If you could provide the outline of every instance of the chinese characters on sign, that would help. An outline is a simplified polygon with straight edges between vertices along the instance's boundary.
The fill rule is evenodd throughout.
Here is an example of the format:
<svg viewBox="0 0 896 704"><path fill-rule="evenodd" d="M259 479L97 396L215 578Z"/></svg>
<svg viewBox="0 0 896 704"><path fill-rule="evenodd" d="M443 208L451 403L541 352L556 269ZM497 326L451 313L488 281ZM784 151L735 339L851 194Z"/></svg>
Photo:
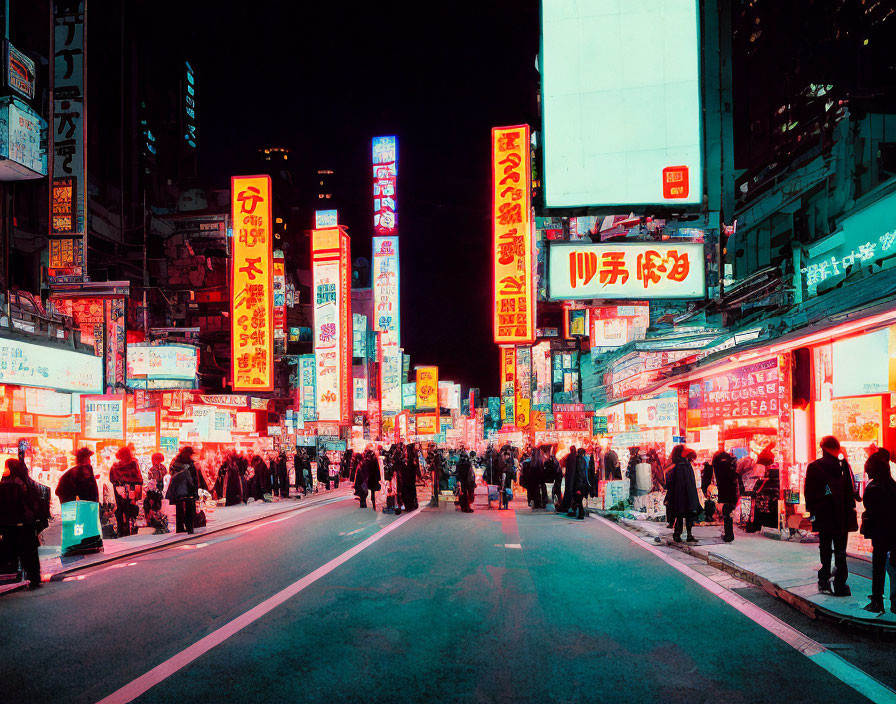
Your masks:
<svg viewBox="0 0 896 704"><path fill-rule="evenodd" d="M49 255L48 274L50 283L73 283L79 281L83 278L84 257L84 238L54 238L49 241Z"/></svg>
<svg viewBox="0 0 896 704"><path fill-rule="evenodd" d="M776 358L763 362L734 369L726 373L702 379L689 385L688 398L687 429L697 429L719 424L728 419L778 417L779 381L778 359Z"/></svg>
<svg viewBox="0 0 896 704"><path fill-rule="evenodd" d="M381 410L384 416L401 412L402 355L400 351L400 322L399 253L397 237L373 237L373 261L374 329L380 333L381 359L380 377L381 397Z"/></svg>
<svg viewBox="0 0 896 704"><path fill-rule="evenodd" d="M118 395L81 395L82 434L85 439L98 440L104 439L119 440L125 440L126 428L126 394Z"/></svg>
<svg viewBox="0 0 896 704"><path fill-rule="evenodd" d="M318 420L349 424L351 419L351 404L353 393L353 383L351 379L352 327L350 292L350 246L348 236L337 227L312 231L312 264L314 320L314 345L317 374L317 388L316 392Z"/></svg>
<svg viewBox="0 0 896 704"><path fill-rule="evenodd" d="M316 413L316 373L315 356L311 354L299 356L299 384L300 402L303 420L307 422L312 422L317 420Z"/></svg>
<svg viewBox="0 0 896 704"><path fill-rule="evenodd" d="M85 0L54 0L54 34L52 125L50 130L52 167L52 189L50 221L50 235L74 235L82 241L81 258L87 255L83 242L86 234L86 152L84 142L86 110L84 96L85 63L84 46L85 22ZM82 260L80 280L83 280L84 265Z"/></svg>
<svg viewBox="0 0 896 704"><path fill-rule="evenodd" d="M269 176L232 177L233 258L231 270L232 386L235 391L269 391L273 389L273 295L271 221L271 181Z"/></svg>
<svg viewBox="0 0 896 704"><path fill-rule="evenodd" d="M505 425L514 426L515 422L516 364L516 347L501 347L500 389L501 393L501 419Z"/></svg>
<svg viewBox="0 0 896 704"><path fill-rule="evenodd" d="M493 228L494 284L495 305L494 338L496 343L528 343L534 341L534 313L530 187L529 127L525 125L492 129L493 206L492 221Z"/></svg>
<svg viewBox="0 0 896 704"><path fill-rule="evenodd" d="M429 366L427 367L418 367L416 371L416 410L419 412L438 410L438 367Z"/></svg>
<svg viewBox="0 0 896 704"><path fill-rule="evenodd" d="M807 286L815 286L832 277L847 273L850 266L856 269L866 266L870 266L874 259L883 257L896 253L896 228L882 235L875 241L864 242L843 256L831 256L803 267L801 271L805 276L805 282Z"/></svg>
<svg viewBox="0 0 896 704"><path fill-rule="evenodd" d="M374 212L374 230L377 235L388 235L397 234L397 138L392 136L373 137L372 146Z"/></svg>
<svg viewBox="0 0 896 704"><path fill-rule="evenodd" d="M555 300L610 298L699 298L705 295L705 273L703 245L699 243L660 244L556 244L549 247L549 299Z"/></svg>
<svg viewBox="0 0 896 704"><path fill-rule="evenodd" d="M286 294L285 261L282 250L275 250L273 260L273 308L274 330L274 339L279 351L285 351L286 329L287 314L286 309Z"/></svg>

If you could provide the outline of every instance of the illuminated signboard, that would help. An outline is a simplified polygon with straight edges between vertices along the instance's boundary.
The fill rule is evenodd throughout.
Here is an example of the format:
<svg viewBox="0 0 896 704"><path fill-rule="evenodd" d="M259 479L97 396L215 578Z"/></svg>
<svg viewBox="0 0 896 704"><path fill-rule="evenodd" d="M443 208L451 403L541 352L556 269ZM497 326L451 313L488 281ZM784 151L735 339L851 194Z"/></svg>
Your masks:
<svg viewBox="0 0 896 704"><path fill-rule="evenodd" d="M50 157L52 161L52 195L50 201L50 235L73 235L82 241L80 275L74 273L67 277L83 280L86 264L87 249L83 242L86 237L85 225L87 206L85 130L86 114L84 95L85 67L84 39L85 33L85 0L74 0L70 2L53 2L53 94L52 107L53 123L50 130Z"/></svg>
<svg viewBox="0 0 896 704"><path fill-rule="evenodd" d="M307 422L312 422L317 420L316 413L316 375L315 356L311 354L299 356L299 384L300 402L303 420Z"/></svg>
<svg viewBox="0 0 896 704"><path fill-rule="evenodd" d="M0 383L5 384L36 387L79 393L101 393L103 389L103 361L101 357L52 347L47 347L9 339L0 339Z"/></svg>
<svg viewBox="0 0 896 704"><path fill-rule="evenodd" d="M366 378L353 378L353 385L354 394L353 407L353 412L367 412L367 385L368 383Z"/></svg>
<svg viewBox="0 0 896 704"><path fill-rule="evenodd" d="M84 254L84 238L77 238L54 238L49 241L49 259L47 271L50 283L73 283L83 280ZM70 198L68 206L70 209L71 203ZM70 211L68 217L71 218Z"/></svg>
<svg viewBox="0 0 896 704"><path fill-rule="evenodd" d="M400 286L398 237L373 237L373 268L372 279L374 302L374 329L380 333L379 337L381 366L380 370L381 412L385 415L397 414L402 410L401 391L403 357L400 347Z"/></svg>
<svg viewBox="0 0 896 704"><path fill-rule="evenodd" d="M338 226L337 210L321 210L319 211L315 211L315 229L319 229L334 228Z"/></svg>
<svg viewBox="0 0 896 704"><path fill-rule="evenodd" d="M575 3L552 1L542 2L540 67L541 71L545 200L548 207L657 204L663 203L698 204L702 201L702 161L699 3L695 0L667 0L655 3L646 3L581 0ZM649 38L649 51L632 51L632 38Z"/></svg>
<svg viewBox="0 0 896 704"><path fill-rule="evenodd" d="M151 346L143 344L128 344L127 349L127 386L137 388L145 388L148 381L161 380L174 380L195 382L198 364L198 348L185 345L167 345ZM153 385L153 389L161 389L165 386ZM171 388L182 388L180 385Z"/></svg>
<svg viewBox="0 0 896 704"><path fill-rule="evenodd" d="M25 409L27 413L37 415L62 417L71 415L74 411L72 407L72 393L60 393L50 389L25 387Z"/></svg>
<svg viewBox="0 0 896 704"><path fill-rule="evenodd" d="M428 411L437 411L439 402L438 397L438 367L432 366L416 368L416 409L421 412Z"/></svg>
<svg viewBox="0 0 896 704"><path fill-rule="evenodd" d="M590 329L591 353L592 359L598 354L609 349L620 347L635 340L644 340L650 321L650 314L649 305L626 305L624 306L598 306L590 309Z"/></svg>
<svg viewBox="0 0 896 704"><path fill-rule="evenodd" d="M516 389L515 400L515 423L517 427L525 428L529 426L529 422L532 391L532 348L527 346L518 346L516 354L516 370L515 385Z"/></svg>
<svg viewBox="0 0 896 704"><path fill-rule="evenodd" d="M374 229L377 235L388 235L397 234L397 138L392 136L373 137L372 144L374 216Z"/></svg>
<svg viewBox="0 0 896 704"><path fill-rule="evenodd" d="M702 298L705 294L705 268L703 243L662 244L658 243L590 244L552 243L548 252L548 292L550 300L595 299Z"/></svg>
<svg viewBox="0 0 896 704"><path fill-rule="evenodd" d="M189 147L195 149L197 145L196 98L196 82L195 73L188 60L185 64L185 73L184 94L183 98L184 106L184 113L183 124L184 133L183 137Z"/></svg>
<svg viewBox="0 0 896 704"><path fill-rule="evenodd" d="M7 41L7 83L10 88L29 100L34 99L36 74L34 61L15 48L11 43Z"/></svg>
<svg viewBox="0 0 896 704"><path fill-rule="evenodd" d="M282 251L276 250L273 256L273 305L274 327L274 338L283 341L281 344L285 345L287 312L286 311L286 294L285 261L284 256Z"/></svg>
<svg viewBox="0 0 896 704"><path fill-rule="evenodd" d="M0 101L0 180L23 180L39 178L47 174L47 154L45 142L41 135L45 133L47 123L31 107L14 98L5 98Z"/></svg>
<svg viewBox="0 0 896 704"><path fill-rule="evenodd" d="M314 320L314 351L317 368L317 410L318 420L350 424L353 387L351 378L352 330L350 287L351 266L350 255L350 243L347 235L337 227L312 231L312 265Z"/></svg>
<svg viewBox="0 0 896 704"><path fill-rule="evenodd" d="M231 272L232 387L236 391L273 391L273 284L271 212L271 180L268 175L232 177L232 198L233 250Z"/></svg>
<svg viewBox="0 0 896 704"><path fill-rule="evenodd" d="M117 440L125 440L127 424L127 396L123 394L113 395L81 395L82 435L85 439L96 440L106 439Z"/></svg>
<svg viewBox="0 0 896 704"><path fill-rule="evenodd" d="M402 383L402 403L403 409L416 410L416 400L417 396L416 391L416 382Z"/></svg>
<svg viewBox="0 0 896 704"><path fill-rule="evenodd" d="M357 314L353 314L353 331L352 356L358 358L365 358L367 355L367 316Z"/></svg>
<svg viewBox="0 0 896 704"><path fill-rule="evenodd" d="M494 274L494 339L496 343L533 343L535 336L535 311L533 289L532 256L533 246L531 226L529 132L528 125L492 128L492 167L493 209L492 213Z"/></svg>

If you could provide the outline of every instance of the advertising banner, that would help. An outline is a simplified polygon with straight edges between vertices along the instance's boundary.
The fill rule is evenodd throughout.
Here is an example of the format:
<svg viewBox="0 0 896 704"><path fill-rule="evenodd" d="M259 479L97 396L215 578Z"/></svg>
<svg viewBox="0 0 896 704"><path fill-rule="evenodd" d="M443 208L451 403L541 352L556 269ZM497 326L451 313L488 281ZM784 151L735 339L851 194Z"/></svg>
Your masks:
<svg viewBox="0 0 896 704"><path fill-rule="evenodd" d="M416 382L402 383L402 405L403 409L407 409L413 411L416 409Z"/></svg>
<svg viewBox="0 0 896 704"><path fill-rule="evenodd" d="M28 343L10 339L0 339L0 383L5 384L36 387L80 393L101 393L103 389L103 362L102 358L88 354Z"/></svg>
<svg viewBox="0 0 896 704"><path fill-rule="evenodd" d="M317 408L318 420L349 424L353 391L351 376L352 332L350 289L351 264L349 238L339 227L312 231L312 269L314 309L314 344L317 373Z"/></svg>
<svg viewBox="0 0 896 704"><path fill-rule="evenodd" d="M353 409L354 412L363 411L367 411L367 380L364 378L353 378L353 385L354 394Z"/></svg>
<svg viewBox="0 0 896 704"><path fill-rule="evenodd" d="M72 395L68 393L61 393L48 389L25 387L25 409L27 413L35 415L64 417L80 411L72 408Z"/></svg>
<svg viewBox="0 0 896 704"><path fill-rule="evenodd" d="M644 339L650 322L650 314L649 305L628 305L624 306L598 306L590 309L590 330L591 352L592 359L598 354L622 346L632 341Z"/></svg>
<svg viewBox="0 0 896 704"><path fill-rule="evenodd" d="M198 348L185 345L161 345L131 344L127 345L127 383L129 387L144 388L148 380L181 380L195 382L198 365ZM152 387L158 389L163 387L155 385Z"/></svg>
<svg viewBox="0 0 896 704"><path fill-rule="evenodd" d="M357 314L353 314L353 329L352 356L356 358L365 358L367 355L367 316Z"/></svg>
<svg viewBox="0 0 896 704"><path fill-rule="evenodd" d="M373 194L374 200L374 230L377 235L392 235L397 234L397 137L393 136L373 137L372 144Z"/></svg>
<svg viewBox="0 0 896 704"><path fill-rule="evenodd" d="M286 334L286 322L287 318L286 305L286 293L285 260L282 251L276 250L272 259L273 273L273 303L274 337L276 339L285 340Z"/></svg>
<svg viewBox="0 0 896 704"><path fill-rule="evenodd" d="M51 241L57 235L67 236L68 240L80 240L80 245L65 249L80 255L81 265L72 264L69 275L61 276L65 282L83 281L87 255L86 236L87 189L85 136L87 111L85 97L86 59L84 48L86 0L53 0L53 36L52 93L50 143L52 182L50 205L49 232Z"/></svg>
<svg viewBox="0 0 896 704"><path fill-rule="evenodd" d="M550 245L548 252L548 294L550 300L574 300L612 298L664 299L681 298L702 298L705 294L705 268L703 243L628 243L574 244L557 242Z"/></svg>
<svg viewBox="0 0 896 704"><path fill-rule="evenodd" d="M380 333L379 338L381 366L380 371L380 394L382 415L387 416L401 412L401 391L403 358L400 346L400 283L398 237L373 237L373 266L372 281L374 301L374 330Z"/></svg>
<svg viewBox="0 0 896 704"><path fill-rule="evenodd" d="M416 408L418 412L434 411L438 411L439 405L438 390L439 386L438 377L438 367L432 366L418 367L416 371Z"/></svg>
<svg viewBox="0 0 896 704"><path fill-rule="evenodd" d="M127 396L123 394L112 394L108 395L81 395L82 434L85 439L96 440L108 439L125 441L126 437L127 419Z"/></svg>
<svg viewBox="0 0 896 704"><path fill-rule="evenodd" d="M531 189L530 139L528 125L492 128L492 211L494 274L494 339L496 343L532 343L535 337L535 310L533 290L533 248L530 205Z"/></svg>
<svg viewBox="0 0 896 704"><path fill-rule="evenodd" d="M514 414L516 387L516 348L510 347L503 347L501 350L501 368L500 372L501 392L501 420L508 425L514 425Z"/></svg>
<svg viewBox="0 0 896 704"><path fill-rule="evenodd" d="M233 240L231 279L232 386L235 391L273 391L273 294L271 180L269 176L234 176L231 180Z"/></svg>
<svg viewBox="0 0 896 704"><path fill-rule="evenodd" d="M419 414L416 415L416 433L419 435L437 435L440 431L440 419L438 413L433 413Z"/></svg>
<svg viewBox="0 0 896 704"><path fill-rule="evenodd" d="M541 16L541 75L545 201L548 207L621 206L668 203L700 204L703 194L700 4L695 0L666 0L658 3L620 2L543 2ZM631 37L650 37L650 51L645 54L631 52ZM596 45L589 39L600 38Z"/></svg>
<svg viewBox="0 0 896 704"><path fill-rule="evenodd" d="M303 420L306 422L313 422L317 420L316 399L317 394L316 387L316 370L315 355L309 354L299 356L299 384L300 400Z"/></svg>
<svg viewBox="0 0 896 704"><path fill-rule="evenodd" d="M778 417L779 383L778 359L770 360L734 369L721 374L704 378L689 385L688 392L687 429L699 429L714 425L721 425L724 420L773 417Z"/></svg>

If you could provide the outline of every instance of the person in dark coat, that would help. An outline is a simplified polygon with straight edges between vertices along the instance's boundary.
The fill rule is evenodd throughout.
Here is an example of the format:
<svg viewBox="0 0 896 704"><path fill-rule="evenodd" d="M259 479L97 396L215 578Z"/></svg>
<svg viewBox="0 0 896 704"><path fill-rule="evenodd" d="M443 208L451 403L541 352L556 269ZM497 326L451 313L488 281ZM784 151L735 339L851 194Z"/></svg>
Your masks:
<svg viewBox="0 0 896 704"><path fill-rule="evenodd" d="M31 589L42 587L38 550L39 544L38 534L48 525L50 515L49 492L30 478L27 467L23 461L11 458L6 460L4 473L0 483L0 541L12 558L19 561Z"/></svg>
<svg viewBox="0 0 896 704"><path fill-rule="evenodd" d="M544 509L544 503L542 499L542 494L544 467L544 461L543 454L540 448L533 448L529 457L524 460L523 465L522 478L525 483L527 495L527 501L532 510Z"/></svg>
<svg viewBox="0 0 896 704"><path fill-rule="evenodd" d="M872 541L872 582L870 603L863 608L873 613L881 613L885 611L883 599L886 573L890 578L890 610L896 614L896 483L893 479L890 467L890 452L881 447L870 455L865 465L865 471L870 480L865 489L863 498L864 510L861 530L863 535Z"/></svg>
<svg viewBox="0 0 896 704"><path fill-rule="evenodd" d="M369 465L368 470L367 484L370 492L371 505L374 511L376 510L376 494L381 488L381 470L379 460L374 453L370 450L367 461Z"/></svg>
<svg viewBox="0 0 896 704"><path fill-rule="evenodd" d="M417 473L417 468L410 460L410 455L413 450L413 445L408 449L408 457L406 458L402 455L397 461L397 468L400 500L406 511L410 511L415 510L418 506L416 485Z"/></svg>
<svg viewBox="0 0 896 704"><path fill-rule="evenodd" d="M466 452L461 452L456 468L459 503L463 512L469 513L473 512L472 504L474 499L475 481L475 475L468 456Z"/></svg>
<svg viewBox="0 0 896 704"><path fill-rule="evenodd" d="M60 478L55 492L61 503L65 503L77 500L99 502L99 492L90 458L95 453L87 447L79 449L76 454L76 465L65 472Z"/></svg>
<svg viewBox="0 0 896 704"><path fill-rule="evenodd" d="M281 452L277 460L276 465L277 478L279 486L279 496L282 498L289 498L289 486L287 460L285 452Z"/></svg>
<svg viewBox="0 0 896 704"><path fill-rule="evenodd" d="M568 512L572 506L573 490L578 460L577 447L571 446L569 453L565 459L564 464L564 479L562 497L560 502L556 507L556 512Z"/></svg>
<svg viewBox="0 0 896 704"><path fill-rule="evenodd" d="M166 494L166 499L175 506L176 516L176 532L192 534L194 530L195 509L197 490L195 478L195 464L191 472L192 458L192 448L182 448L170 467L171 478Z"/></svg>
<svg viewBox="0 0 896 704"><path fill-rule="evenodd" d="M597 448L589 444L586 448L586 456L588 479L590 489L588 494L595 498L597 489L597 478L596 473L597 467L597 463L600 459Z"/></svg>
<svg viewBox="0 0 896 704"><path fill-rule="evenodd" d="M326 452L321 452L317 460L317 480L319 484L324 484L326 489L330 490L330 483L329 468L330 462Z"/></svg>
<svg viewBox="0 0 896 704"><path fill-rule="evenodd" d="M225 505L230 506L237 505L242 502L242 487L239 468L240 464L240 459L234 452L228 460L224 482L225 486L224 490L225 494Z"/></svg>
<svg viewBox="0 0 896 704"><path fill-rule="evenodd" d="M848 462L840 457L840 443L834 436L825 436L821 441L822 456L808 465L804 485L806 507L812 517L813 530L819 534L819 544L821 567L818 573L818 587L820 592L831 593L836 596L850 596L851 591L847 584L848 572L846 549L849 532L858 530L854 478ZM831 586L831 565L832 555L834 559L833 590Z"/></svg>
<svg viewBox="0 0 896 704"><path fill-rule="evenodd" d="M608 449L604 456L604 466L605 476L607 480L617 480L622 478L621 469L621 465L617 453L611 448Z"/></svg>
<svg viewBox="0 0 896 704"><path fill-rule="evenodd" d="M264 501L264 487L270 480L271 474L270 469L258 455L253 455L247 474L249 495L257 501Z"/></svg>
<svg viewBox="0 0 896 704"><path fill-rule="evenodd" d="M694 520L700 508L695 475L691 462L696 459L696 454L693 450L689 450L683 445L676 445L669 456L672 466L667 478L667 493L666 497L667 511L670 517L674 517L673 526L673 541L681 542L682 530L685 526L687 531L686 542L694 543L699 542L692 534Z"/></svg>
<svg viewBox="0 0 896 704"><path fill-rule="evenodd" d="M117 532L120 537L131 535L131 522L139 515L139 508L136 502L138 487L142 488L143 478L138 465L129 447L120 447L116 454L117 462L113 464L110 470L109 478L115 492Z"/></svg>
<svg viewBox="0 0 896 704"><path fill-rule="evenodd" d="M297 452L293 458L295 487L300 499L305 492L304 472L303 467L301 452Z"/></svg>
<svg viewBox="0 0 896 704"><path fill-rule="evenodd" d="M343 480L349 480L352 463L353 450L349 448L344 451L340 463L340 473Z"/></svg>
<svg viewBox="0 0 896 704"><path fill-rule="evenodd" d="M736 468L736 463L733 457L721 445L709 465L705 470L701 479L701 487L705 496L710 485L714 483L718 492L718 502L722 505L723 523L723 540L731 543L734 539L732 514L739 500L739 489Z"/></svg>
<svg viewBox="0 0 896 704"><path fill-rule="evenodd" d="M572 478L568 485L572 487L568 511L567 515L571 517L573 516L580 520L584 520L585 516L584 502L590 492L590 487L587 470L587 461L584 448L579 448L575 454L574 473Z"/></svg>

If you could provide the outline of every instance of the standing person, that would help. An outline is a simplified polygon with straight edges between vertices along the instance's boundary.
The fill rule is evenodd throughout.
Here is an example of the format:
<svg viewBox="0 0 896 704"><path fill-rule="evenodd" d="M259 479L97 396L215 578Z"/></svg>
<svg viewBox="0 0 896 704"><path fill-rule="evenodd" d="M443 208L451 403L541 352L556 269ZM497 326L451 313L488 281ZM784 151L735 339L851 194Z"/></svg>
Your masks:
<svg viewBox="0 0 896 704"><path fill-rule="evenodd" d="M374 452L369 451L368 459L367 484L370 495L372 509L376 512L376 494L381 488L381 479L382 477L380 463L378 458Z"/></svg>
<svg viewBox="0 0 896 704"><path fill-rule="evenodd" d="M353 450L350 447L343 452L340 464L340 472L343 480L347 481L349 480L352 463Z"/></svg>
<svg viewBox="0 0 896 704"><path fill-rule="evenodd" d="M854 478L848 462L840 457L840 443L834 436L824 436L819 444L823 455L808 465L804 488L806 507L812 517L813 530L819 534L819 544L821 567L818 573L818 588L820 592L830 593L836 596L851 596L851 591L847 584L848 572L846 549L849 532L858 530ZM834 559L833 590L831 586L831 565L832 555Z"/></svg>
<svg viewBox="0 0 896 704"><path fill-rule="evenodd" d="M65 472L60 478L55 492L61 503L65 503L77 500L99 502L99 491L90 459L94 452L88 448L82 447L76 452L76 465Z"/></svg>
<svg viewBox="0 0 896 704"><path fill-rule="evenodd" d="M547 484L555 485L559 476L561 476L559 464L555 455L553 445L546 445L541 447L544 457L544 461L541 486L540 487L542 502L545 509L548 509L549 503L554 503L553 490L552 495L549 501L546 483ZM553 505L550 510L553 510Z"/></svg>
<svg viewBox="0 0 896 704"><path fill-rule="evenodd" d="M279 488L279 494L281 498L289 498L289 486L287 460L285 452L280 452L276 465L277 477Z"/></svg>
<svg viewBox="0 0 896 704"><path fill-rule="evenodd" d="M326 489L330 490L329 463L329 458L326 452L321 452L318 457L317 464L317 481L324 484Z"/></svg>
<svg viewBox="0 0 896 704"><path fill-rule="evenodd" d="M462 511L468 513L474 512L472 506L474 498L475 476L468 456L466 452L461 452L459 460L456 467L459 499Z"/></svg>
<svg viewBox="0 0 896 704"><path fill-rule="evenodd" d="M304 468L301 451L302 450L296 452L293 459L295 480L295 487L300 499L305 492Z"/></svg>
<svg viewBox="0 0 896 704"><path fill-rule="evenodd" d="M723 523L723 542L732 542L734 538L732 514L739 500L738 480L735 461L732 455L727 452L721 443L719 449L713 457L712 461L703 473L701 484L702 490L705 496L711 483L716 485L718 493L718 502L722 505Z"/></svg>
<svg viewBox="0 0 896 704"><path fill-rule="evenodd" d="M616 480L622 478L621 471L621 465L617 453L609 445L607 451L604 456L604 470L606 480Z"/></svg>
<svg viewBox="0 0 896 704"><path fill-rule="evenodd" d="M590 487L589 494L592 497L596 496L595 495L597 484L596 469L599 458L597 451L590 442L586 447L587 470L589 486Z"/></svg>
<svg viewBox="0 0 896 704"><path fill-rule="evenodd" d="M119 537L129 536L132 532L131 525L140 512L135 500L139 498L139 490L142 490L143 478L138 465L129 447L120 447L116 454L117 462L113 464L110 470L109 478L114 490L116 507L115 514L117 525L117 532Z"/></svg>
<svg viewBox="0 0 896 704"><path fill-rule="evenodd" d="M863 608L873 613L884 613L884 597L885 574L890 576L890 610L896 614L896 484L892 477L890 466L890 453L885 448L875 449L865 463L865 471L870 480L863 495L864 510L861 531L864 536L872 541L872 590L869 604Z"/></svg>
<svg viewBox="0 0 896 704"><path fill-rule="evenodd" d="M652 483L651 492L660 492L665 491L665 473L663 468L663 464L655 448L648 451L647 458L651 466L651 477Z"/></svg>
<svg viewBox="0 0 896 704"><path fill-rule="evenodd" d="M176 532L193 534L194 530L195 507L197 487L194 478L195 466L191 472L192 458L192 448L184 447L171 464L171 479L166 494L166 500L175 505L176 517Z"/></svg>
<svg viewBox="0 0 896 704"><path fill-rule="evenodd" d="M239 469L240 465L240 459L235 452L230 455L226 465L225 488L226 506L232 506L237 505L242 502L242 491L240 473Z"/></svg>
<svg viewBox="0 0 896 704"><path fill-rule="evenodd" d="M148 472L149 476L145 492L145 496L143 504L145 521L147 526L156 528L156 533L168 532L167 525L167 520L162 511L162 501L164 494L164 480L167 475L167 469L163 463L164 457L163 453L157 452L152 455L151 460L152 464Z"/></svg>
<svg viewBox="0 0 896 704"><path fill-rule="evenodd" d="M694 471L691 462L696 459L696 453L682 445L676 445L670 455L672 467L667 478L667 491L666 502L670 519L674 517L673 530L673 541L682 542L682 530L685 526L687 533L686 542L693 543L699 542L692 534L694 520L700 508Z"/></svg>
<svg viewBox="0 0 896 704"><path fill-rule="evenodd" d="M587 471L587 461L584 448L579 448L576 456L575 471L575 475L572 482L573 492L568 513L569 516L574 516L579 520L584 520L585 516L584 501L590 492L590 488Z"/></svg>
<svg viewBox="0 0 896 704"><path fill-rule="evenodd" d="M366 451L362 460L359 462L354 475L354 482L353 484L355 496L359 499L359 508L367 508L367 498L369 491L368 481L369 479L369 464Z"/></svg>
<svg viewBox="0 0 896 704"><path fill-rule="evenodd" d="M19 562L32 590L41 587L40 563L38 551L39 541L38 535L48 525L50 516L49 505L49 492L43 492L40 485L33 481L28 474L28 468L22 460L8 458L5 464L5 472L0 482L0 538Z"/></svg>
<svg viewBox="0 0 896 704"><path fill-rule="evenodd" d="M640 446L633 446L629 448L629 458L626 470L626 477L629 481L629 485L630 495L634 495L634 491L636 487L636 478L637 466L640 462Z"/></svg>
<svg viewBox="0 0 896 704"><path fill-rule="evenodd" d="M564 461L564 478L562 496L560 503L556 507L556 512L568 512L572 506L573 490L578 460L578 454L576 446L571 446L569 452Z"/></svg>
<svg viewBox="0 0 896 704"><path fill-rule="evenodd" d="M411 455L416 456L412 445L408 450L409 456L407 460L403 460L400 466L399 473L400 500L406 511L412 511L418 508L417 490L416 483L418 471L416 463L411 461Z"/></svg>

